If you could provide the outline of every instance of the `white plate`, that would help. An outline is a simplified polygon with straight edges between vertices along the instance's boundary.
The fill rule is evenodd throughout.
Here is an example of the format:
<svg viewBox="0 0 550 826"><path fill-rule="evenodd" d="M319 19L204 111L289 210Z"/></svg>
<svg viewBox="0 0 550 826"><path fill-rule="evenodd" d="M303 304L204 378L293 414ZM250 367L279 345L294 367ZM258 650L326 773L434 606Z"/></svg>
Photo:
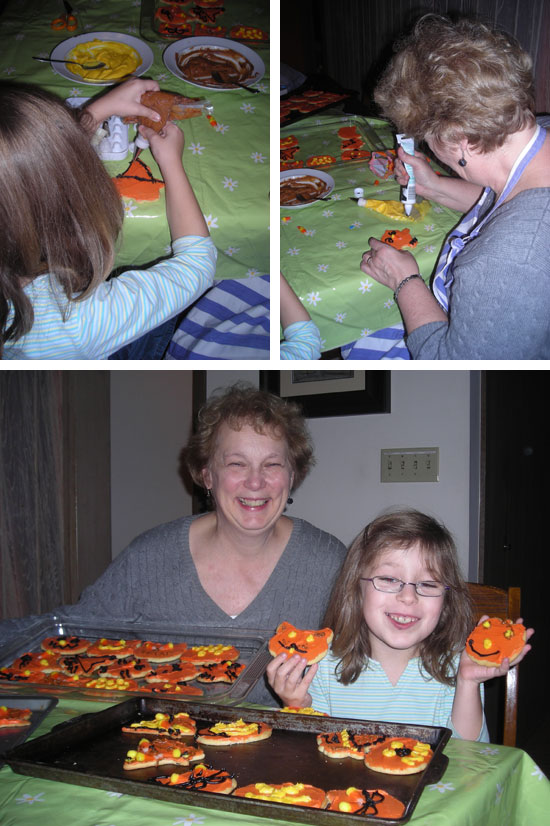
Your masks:
<svg viewBox="0 0 550 826"><path fill-rule="evenodd" d="M78 45L95 39L105 41L111 41L123 43L132 47L138 52L142 60L141 66L136 69L132 76L140 76L149 70L153 62L154 58L151 48L141 40L135 37L116 32L105 32L91 32L66 39L57 45L50 54L50 58L58 60L65 60L72 49ZM104 80L87 80L72 72L63 64L55 63L50 64L55 72L67 79L79 84L107 86L120 82L120 79L110 81Z"/></svg>
<svg viewBox="0 0 550 826"><path fill-rule="evenodd" d="M328 174L321 170L310 168L297 168L286 170L280 172L280 180L282 181L288 178L292 178L304 176L314 177L320 179L326 184L327 188L322 197L324 198L328 197L334 188L335 184L334 179ZM314 200L300 205L281 205L281 209L301 209L316 203L319 199Z"/></svg>
<svg viewBox="0 0 550 826"><path fill-rule="evenodd" d="M209 46L221 48L228 48L240 54L250 61L254 71L252 76L243 81L243 85L250 86L258 82L265 75L265 66L258 54L248 47L238 42L228 39L216 37L187 37L170 44L163 53L163 62L172 74L190 84L202 88L206 88L216 91L233 91L239 87L225 88L215 85L209 85L189 80L183 75L176 63L176 55L200 47Z"/></svg>

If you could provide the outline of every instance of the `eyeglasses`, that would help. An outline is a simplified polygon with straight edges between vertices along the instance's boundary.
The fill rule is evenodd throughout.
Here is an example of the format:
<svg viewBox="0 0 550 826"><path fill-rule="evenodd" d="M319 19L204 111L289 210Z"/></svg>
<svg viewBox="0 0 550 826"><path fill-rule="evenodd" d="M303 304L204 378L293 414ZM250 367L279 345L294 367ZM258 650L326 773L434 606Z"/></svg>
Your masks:
<svg viewBox="0 0 550 826"><path fill-rule="evenodd" d="M442 596L450 587L439 582L430 580L414 583L405 582L397 578L386 576L377 576L373 577L360 577L361 580L371 582L376 590L387 593L400 593L407 584L413 585L417 594L421 596L434 597Z"/></svg>

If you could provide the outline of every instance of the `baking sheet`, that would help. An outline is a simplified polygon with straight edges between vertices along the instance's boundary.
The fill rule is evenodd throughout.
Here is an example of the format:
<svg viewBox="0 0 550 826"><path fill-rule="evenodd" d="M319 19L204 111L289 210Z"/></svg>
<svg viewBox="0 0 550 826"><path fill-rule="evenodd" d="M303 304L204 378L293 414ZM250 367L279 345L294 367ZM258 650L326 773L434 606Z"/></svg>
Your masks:
<svg viewBox="0 0 550 826"><path fill-rule="evenodd" d="M191 681L190 685L199 687L205 692L201 697L189 696L193 702L220 703L235 704L244 700L253 686L262 675L271 658L268 651L266 638L258 631L243 629L232 630L216 627L186 627L175 630L164 625L137 621L129 623L103 624L73 617L65 618L59 615L51 615L39 620L23 634L16 636L9 645L0 649L0 667L8 666L23 653L41 650L41 641L48 636L73 635L93 640L104 638L111 639L139 639L157 642L184 642L190 645L222 644L233 645L241 651L238 660L247 666L233 684L208 684ZM107 698L115 701L130 696L136 696L140 691L111 691L86 689L84 694L83 687L6 681L0 678L0 690L18 693L48 693L78 695L86 699L103 701ZM182 701L187 701L184 696L178 695Z"/></svg>
<svg viewBox="0 0 550 826"><path fill-rule="evenodd" d="M34 695L17 696L9 695L0 695L0 705L14 708L31 710L30 725L13 728L0 728L0 769L4 764L4 754L25 741L55 706L59 701L54 697L38 697Z"/></svg>
<svg viewBox="0 0 550 826"><path fill-rule="evenodd" d="M310 114L311 121L283 127L280 133L281 139L292 135L297 138L299 146L292 159L299 162L300 166L307 167L308 158L320 155L334 156L335 161L329 164L323 164L323 168L355 165L360 164L366 165L368 158L363 158L348 160L342 160L343 140L338 134L338 130L344 127L355 127L357 136L361 139L362 143L360 149L369 152L383 150L384 142L383 136L378 134L365 117L359 116L342 114L341 116L325 116L320 122L316 122Z"/></svg>
<svg viewBox="0 0 550 826"><path fill-rule="evenodd" d="M447 728L382 723L284 713L280 712L184 703L154 698L133 698L100 712L84 715L56 726L50 733L18 747L5 758L12 768L22 774L173 802L301 823L326 824L350 824L372 820L378 823L399 824L409 819L426 784L438 782L445 770L449 761L442 751L451 734ZM185 769L167 766L128 771L122 768L125 755L143 735L123 733L120 726L142 718L149 719L157 712L174 713L185 710L197 723L197 730L217 722L243 719L248 722L266 722L273 727L273 735L266 740L230 747L203 746L207 763L234 774L238 786L259 782L304 782L327 790L354 785L361 788L382 789L400 799L406 806L403 816L397 819L353 815L234 797L226 795L167 787L154 781L154 777ZM325 756L318 751L315 734L346 728L357 731L386 733L390 736L411 736L431 744L434 755L429 768L419 774L400 776L371 772L362 761L353 759L337 760Z"/></svg>

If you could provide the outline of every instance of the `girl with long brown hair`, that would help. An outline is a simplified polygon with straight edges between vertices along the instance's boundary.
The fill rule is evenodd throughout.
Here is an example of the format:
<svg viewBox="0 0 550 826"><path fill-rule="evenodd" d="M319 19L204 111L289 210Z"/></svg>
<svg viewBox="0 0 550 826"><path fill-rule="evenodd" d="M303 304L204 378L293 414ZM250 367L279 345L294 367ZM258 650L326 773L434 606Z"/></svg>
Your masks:
<svg viewBox="0 0 550 826"><path fill-rule="evenodd" d="M474 625L468 589L461 575L454 542L448 530L432 517L411 509L400 509L381 515L367 526L352 544L332 593L324 624L334 630L331 654L304 674L304 659L297 655L289 658L282 653L267 668L269 683L287 706L309 707L336 716L426 725L447 726L460 738L485 741L489 739L483 711L483 681L506 673L509 667L507 659L498 669L477 665L464 653L465 640ZM526 644L516 663L531 649ZM529 628L527 638L535 632Z"/></svg>

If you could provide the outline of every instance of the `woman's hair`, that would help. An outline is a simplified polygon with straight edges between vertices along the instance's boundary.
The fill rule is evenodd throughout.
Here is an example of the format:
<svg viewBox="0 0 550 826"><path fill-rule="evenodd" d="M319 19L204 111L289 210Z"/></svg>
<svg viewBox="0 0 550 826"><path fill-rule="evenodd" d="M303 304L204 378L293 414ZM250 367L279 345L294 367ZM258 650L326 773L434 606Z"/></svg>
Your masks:
<svg viewBox="0 0 550 826"><path fill-rule="evenodd" d="M441 144L455 144L465 137L475 147L485 153L500 147L509 135L534 122L534 89L531 58L513 37L478 20L463 18L454 22L443 16L428 13L417 22L411 34L396 44L396 52L375 88L374 96L384 115L394 122L398 130L420 141L427 138Z"/></svg>
<svg viewBox="0 0 550 826"><path fill-rule="evenodd" d="M324 621L334 632L332 651L340 660L337 671L339 681L345 684L353 683L365 667L371 654L368 630L363 614L363 597L360 578L370 571L384 552L396 549L408 549L418 544L424 554L427 567L433 577L449 587L442 598L443 606L437 626L427 639L420 644L419 655L423 669L440 682L451 685L455 679L452 663L455 654L464 646L466 638L473 625L471 602L468 588L461 575L458 563L455 544L448 530L434 518L413 509L400 509L384 513L368 525L353 542L334 587ZM439 599L439 597L418 597L418 599Z"/></svg>
<svg viewBox="0 0 550 826"><path fill-rule="evenodd" d="M25 281L47 272L59 282L68 300L81 300L106 278L112 268L116 240L123 223L123 210L120 196L90 142L90 136L79 122L79 115L55 96L37 87L0 81L0 358L5 341L15 341L31 329L34 320L32 304L23 289ZM14 313L8 326L10 308Z"/></svg>
<svg viewBox="0 0 550 826"><path fill-rule="evenodd" d="M288 449L290 463L294 474L293 489L297 488L304 479L314 463L312 444L304 419L298 406L275 395L243 384L236 384L219 394L213 396L200 408L196 430L183 452L182 457L195 483L203 487L203 469L209 465L215 450L220 425L225 424L235 430L239 430L244 426L252 426L257 433L272 435L285 441Z"/></svg>

